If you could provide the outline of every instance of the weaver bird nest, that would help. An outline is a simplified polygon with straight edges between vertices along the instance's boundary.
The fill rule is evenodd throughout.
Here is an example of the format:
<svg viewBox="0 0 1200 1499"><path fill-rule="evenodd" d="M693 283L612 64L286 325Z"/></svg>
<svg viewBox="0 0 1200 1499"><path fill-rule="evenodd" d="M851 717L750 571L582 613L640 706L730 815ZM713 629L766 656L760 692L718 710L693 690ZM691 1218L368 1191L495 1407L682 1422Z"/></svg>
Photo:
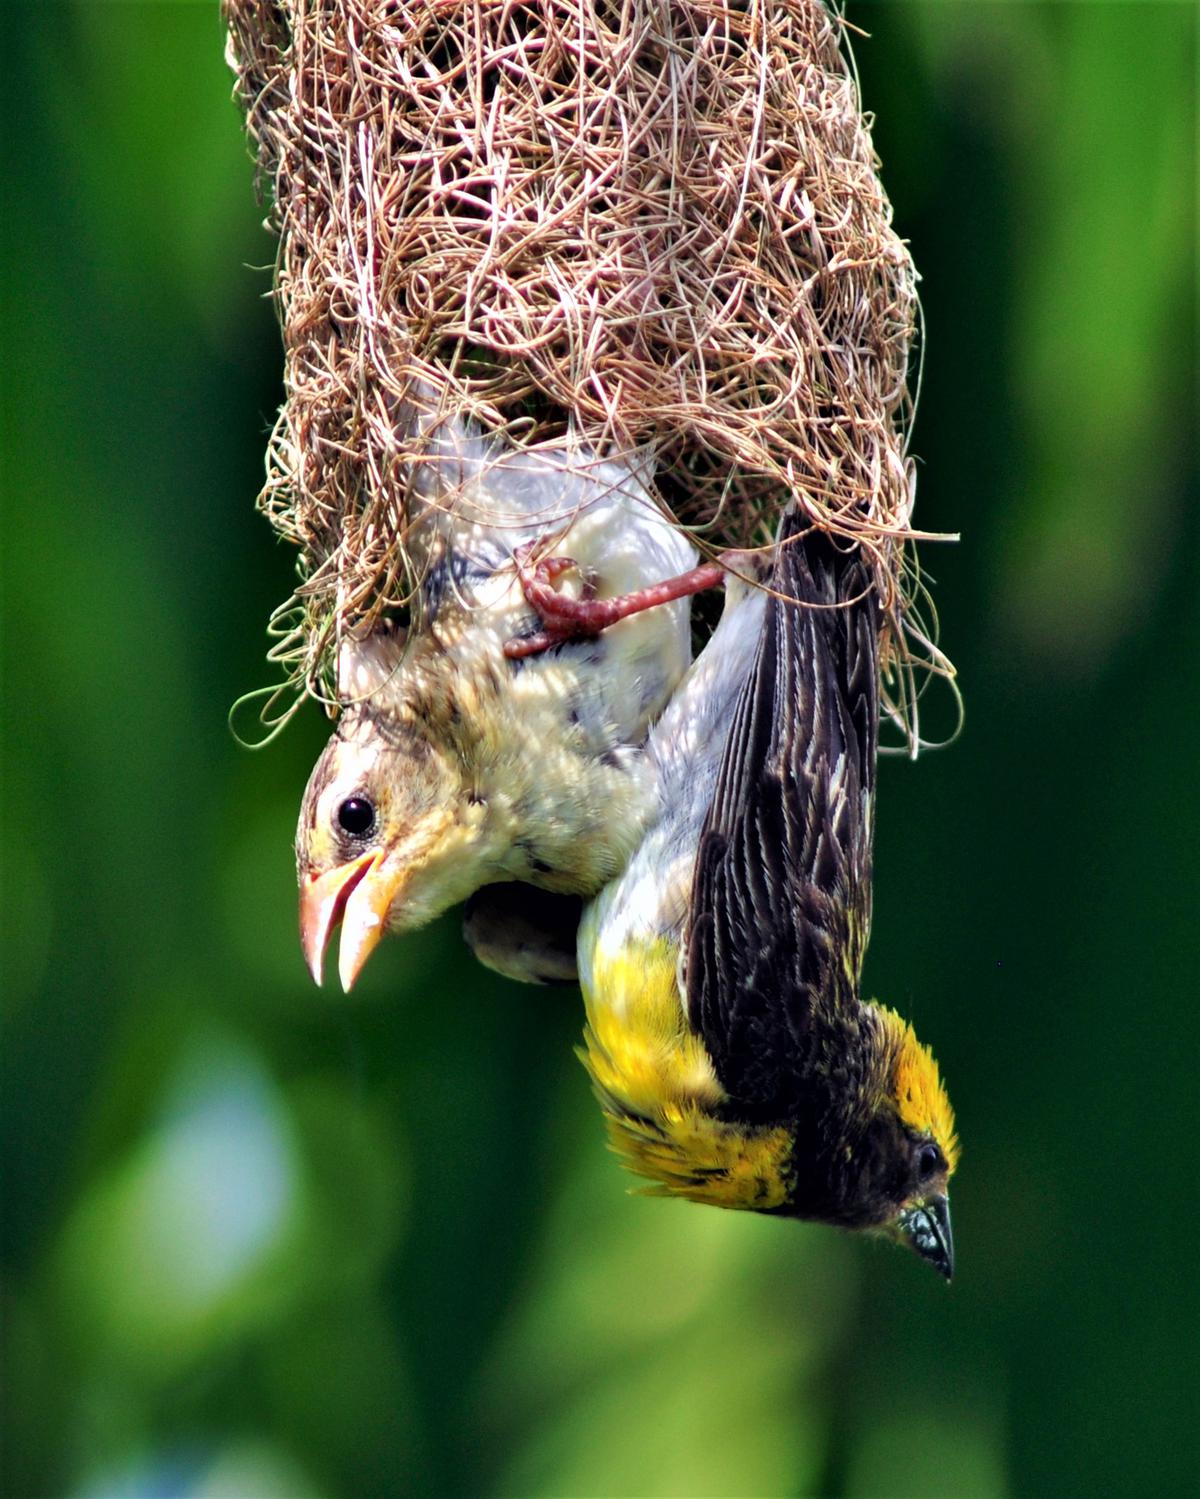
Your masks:
<svg viewBox="0 0 1200 1499"><path fill-rule="evenodd" d="M916 585L908 550L913 481L906 450L909 373L917 305L912 258L896 233L842 42L842 22L816 0L224 0L230 55L279 237L276 287L286 353L285 402L271 440L261 509L300 553L300 588L276 625L283 638L275 653L316 696L325 692L337 639L407 601L415 584L408 498L421 440L405 418L415 391L523 448L575 440L603 455L640 455L665 509L707 549L767 543L784 504L795 497L819 525L858 539L871 550L891 621L892 701L911 732L912 660L945 665L905 605Z"/></svg>

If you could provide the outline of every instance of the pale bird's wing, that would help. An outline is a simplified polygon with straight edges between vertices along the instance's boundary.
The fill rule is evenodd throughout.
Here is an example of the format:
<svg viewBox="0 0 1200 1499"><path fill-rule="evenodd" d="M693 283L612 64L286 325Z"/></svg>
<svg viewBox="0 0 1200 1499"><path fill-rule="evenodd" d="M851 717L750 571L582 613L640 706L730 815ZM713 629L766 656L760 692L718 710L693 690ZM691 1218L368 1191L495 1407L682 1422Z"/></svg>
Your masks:
<svg viewBox="0 0 1200 1499"><path fill-rule="evenodd" d="M479 962L494 971L517 982L539 984L576 983L576 942L582 903L581 897L545 891L523 883L502 883L485 886L468 898L463 913L463 938Z"/></svg>
<svg viewBox="0 0 1200 1499"><path fill-rule="evenodd" d="M855 1004L870 922L873 797L877 745L879 610L871 578L857 551L843 552L822 532L803 533L803 520L792 510L784 519L770 584L782 597L768 601L754 667L739 696L696 860L686 963L686 993L691 1024L702 1034L725 1089L751 1114L780 1118L820 1044L822 1016L834 1017L842 1006Z"/></svg>

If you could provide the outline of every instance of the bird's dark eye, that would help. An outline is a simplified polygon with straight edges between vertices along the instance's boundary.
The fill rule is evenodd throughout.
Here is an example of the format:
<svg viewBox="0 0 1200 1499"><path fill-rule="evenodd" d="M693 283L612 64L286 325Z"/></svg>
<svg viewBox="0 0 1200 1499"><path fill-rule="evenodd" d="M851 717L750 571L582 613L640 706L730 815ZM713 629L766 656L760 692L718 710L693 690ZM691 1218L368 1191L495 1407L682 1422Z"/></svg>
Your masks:
<svg viewBox="0 0 1200 1499"><path fill-rule="evenodd" d="M337 811L337 821L340 828L350 836L358 838L365 837L373 830L376 818L375 808L370 800L361 796L349 797L341 803Z"/></svg>
<svg viewBox="0 0 1200 1499"><path fill-rule="evenodd" d="M935 1144L927 1143L920 1148L917 1157L917 1172L921 1181L928 1180L939 1172L943 1167L943 1160L940 1150Z"/></svg>

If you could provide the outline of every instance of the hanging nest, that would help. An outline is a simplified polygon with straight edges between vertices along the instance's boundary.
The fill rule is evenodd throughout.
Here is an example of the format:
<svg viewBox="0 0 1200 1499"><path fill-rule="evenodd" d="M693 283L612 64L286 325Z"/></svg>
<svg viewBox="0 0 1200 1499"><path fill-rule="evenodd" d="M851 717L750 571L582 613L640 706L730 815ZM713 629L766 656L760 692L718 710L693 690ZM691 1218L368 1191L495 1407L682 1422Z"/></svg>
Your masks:
<svg viewBox="0 0 1200 1499"><path fill-rule="evenodd" d="M660 503L706 550L768 543L783 505L795 497L818 523L870 548L892 626L888 648L892 707L916 747L913 662L949 669L914 621L908 383L917 309L913 262L893 226L837 17L810 0L224 0L229 55L280 241L275 283L286 351L286 400L271 439L261 509L300 553L298 591L276 625L283 638L275 653L316 696L325 695L337 640L409 599L417 572L410 493L421 441L404 418L417 391L521 447L580 442L609 457L636 452L654 473Z"/></svg>

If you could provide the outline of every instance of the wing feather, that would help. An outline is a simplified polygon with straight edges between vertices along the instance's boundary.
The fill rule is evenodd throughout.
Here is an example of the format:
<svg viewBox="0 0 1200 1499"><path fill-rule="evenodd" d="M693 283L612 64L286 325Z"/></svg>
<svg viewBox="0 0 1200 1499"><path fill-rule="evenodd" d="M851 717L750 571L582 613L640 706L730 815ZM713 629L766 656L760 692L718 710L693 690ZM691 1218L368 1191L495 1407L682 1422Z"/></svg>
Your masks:
<svg viewBox="0 0 1200 1499"><path fill-rule="evenodd" d="M857 549L846 551L790 511L781 530L756 661L736 705L695 863L686 968L687 1003L692 1024L702 1034L724 1088L744 1108L775 1116L807 1069L825 1019L835 1020L840 1007L855 1003L870 923L873 800L878 724L878 604L870 573Z"/></svg>

